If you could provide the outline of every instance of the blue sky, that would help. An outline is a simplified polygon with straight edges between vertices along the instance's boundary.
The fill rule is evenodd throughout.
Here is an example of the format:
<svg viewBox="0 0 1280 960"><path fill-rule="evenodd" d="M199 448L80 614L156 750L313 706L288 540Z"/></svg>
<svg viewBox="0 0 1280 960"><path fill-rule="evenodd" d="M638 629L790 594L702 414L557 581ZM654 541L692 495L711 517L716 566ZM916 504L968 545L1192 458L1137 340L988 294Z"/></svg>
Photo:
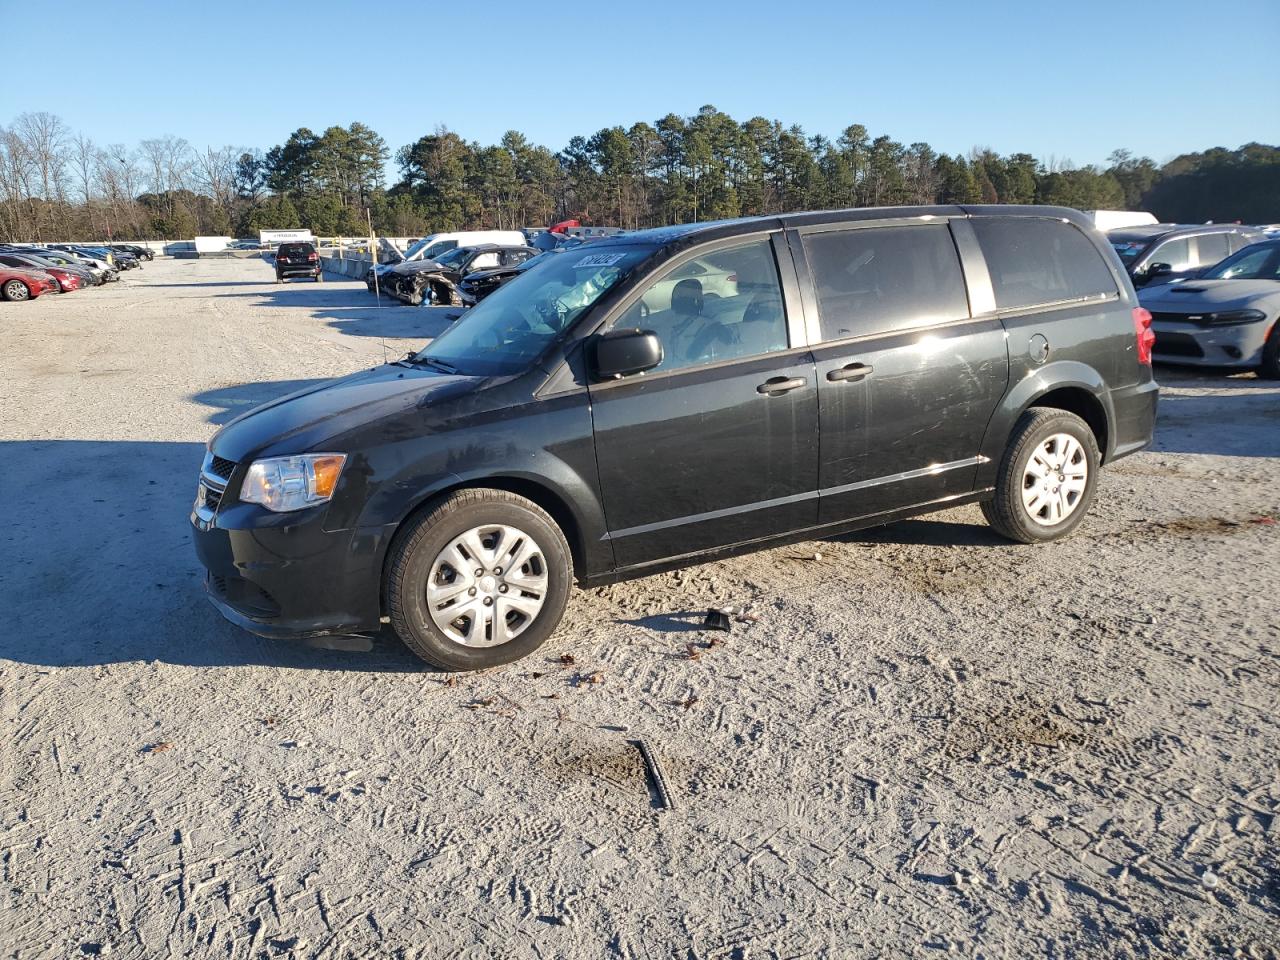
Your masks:
<svg viewBox="0 0 1280 960"><path fill-rule="evenodd" d="M29 0L0 0L6 36L45 39L7 46L0 87L0 125L27 111L48 110L102 144L173 134L196 145L272 147L300 125L316 130L361 119L381 134L393 150L442 124L467 138L490 144L516 127L534 141L559 150L572 135L676 112L687 116L709 102L741 121L757 114L833 137L853 121L905 143L926 139L939 151L962 152L976 145L1083 163L1100 162L1118 146L1164 161L1186 150L1280 140L1276 52L1280 47L1280 0L1235 0L1219 7L1199 2L968 2L684 3L416 2L164 3L127 0L78 12L58 26L53 7Z"/></svg>

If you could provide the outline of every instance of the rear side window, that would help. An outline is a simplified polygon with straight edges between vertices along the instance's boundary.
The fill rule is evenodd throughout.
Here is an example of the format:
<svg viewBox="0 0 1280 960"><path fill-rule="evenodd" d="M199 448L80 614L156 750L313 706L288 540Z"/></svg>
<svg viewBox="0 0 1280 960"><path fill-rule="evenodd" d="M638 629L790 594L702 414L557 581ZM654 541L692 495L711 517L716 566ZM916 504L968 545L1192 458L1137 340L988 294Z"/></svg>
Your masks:
<svg viewBox="0 0 1280 960"><path fill-rule="evenodd" d="M1167 241L1156 247L1146 258L1147 264L1160 263L1168 263L1174 271L1186 270L1194 265L1190 247L1190 238L1185 237Z"/></svg>
<svg viewBox="0 0 1280 960"><path fill-rule="evenodd" d="M991 277L997 308L1007 309L1111 295L1117 292L1114 280L1103 258L1092 242L1074 225L1061 220L1021 217L999 218L977 217L971 221L983 251Z"/></svg>
<svg viewBox="0 0 1280 960"><path fill-rule="evenodd" d="M1228 245L1228 235L1223 233L1199 235L1196 239L1198 251L1197 257L1198 265L1203 266L1211 266L1226 258L1229 254Z"/></svg>
<svg viewBox="0 0 1280 960"><path fill-rule="evenodd" d="M809 234L804 237L804 246L817 294L822 338L827 341L914 328L969 316L966 290L956 250L947 225L934 225L860 229Z"/></svg>

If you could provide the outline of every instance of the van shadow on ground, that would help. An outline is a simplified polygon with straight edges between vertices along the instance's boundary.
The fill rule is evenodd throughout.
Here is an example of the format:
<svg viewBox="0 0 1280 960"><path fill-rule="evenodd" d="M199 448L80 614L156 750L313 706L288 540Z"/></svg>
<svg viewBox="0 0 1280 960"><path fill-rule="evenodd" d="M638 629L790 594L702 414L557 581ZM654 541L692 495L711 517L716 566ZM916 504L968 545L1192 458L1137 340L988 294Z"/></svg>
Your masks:
<svg viewBox="0 0 1280 960"><path fill-rule="evenodd" d="M0 607L6 611L5 629L0 632L0 658L38 666L57 667L148 661L194 666L259 665L303 669L420 672L427 668L391 636L383 633L359 650L321 649L306 643L262 640L226 623L204 597L202 568L195 555L189 518L204 449L201 443L90 441L0 441L6 477L23 477L23 484L4 483L2 495L7 532L0 544Z"/></svg>
<svg viewBox="0 0 1280 960"><path fill-rule="evenodd" d="M459 307L410 307L390 296L374 297L361 283L317 283L306 281L293 281L278 285L267 284L251 292L228 293L227 297L252 298L254 306L283 307L308 310L312 318L328 321L329 326L343 333L355 336L419 340L423 345L446 330L464 312Z"/></svg>

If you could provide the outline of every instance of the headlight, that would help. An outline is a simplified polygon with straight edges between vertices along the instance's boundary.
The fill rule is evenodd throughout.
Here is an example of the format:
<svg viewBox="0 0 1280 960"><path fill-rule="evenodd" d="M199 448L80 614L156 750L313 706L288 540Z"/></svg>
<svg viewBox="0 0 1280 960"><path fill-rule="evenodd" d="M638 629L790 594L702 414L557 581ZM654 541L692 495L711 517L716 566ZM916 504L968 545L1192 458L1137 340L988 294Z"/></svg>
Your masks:
<svg viewBox="0 0 1280 960"><path fill-rule="evenodd" d="M256 461L249 467L240 492L240 501L259 504L274 512L294 511L325 502L331 499L346 459L344 454L323 453L288 457L270 458Z"/></svg>
<svg viewBox="0 0 1280 960"><path fill-rule="evenodd" d="M1232 310L1208 315L1206 319L1213 325L1237 325L1258 322L1266 320L1266 314L1259 310L1253 309Z"/></svg>

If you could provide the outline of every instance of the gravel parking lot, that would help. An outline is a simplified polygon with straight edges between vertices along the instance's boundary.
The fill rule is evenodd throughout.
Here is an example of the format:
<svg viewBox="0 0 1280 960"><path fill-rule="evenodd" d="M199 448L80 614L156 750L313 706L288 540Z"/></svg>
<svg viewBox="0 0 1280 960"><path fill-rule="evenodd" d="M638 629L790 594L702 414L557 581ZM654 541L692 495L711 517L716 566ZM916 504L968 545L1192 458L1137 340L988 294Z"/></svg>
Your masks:
<svg viewBox="0 0 1280 960"><path fill-rule="evenodd" d="M1166 370L1156 447L1105 472L1093 513L1070 541L1035 548L997 540L972 506L859 534L754 555L575 594L560 633L531 661L457 678L427 671L389 635L341 650L258 640L224 623L205 601L186 521L205 440L238 411L300 385L383 361L439 332L432 310L376 306L360 282L277 284L263 260L158 260L111 287L0 307L0 509L2 513L0 668L0 942L5 956L436 957L1026 957L1280 957L1280 614L1280 383ZM758 620L715 635L699 629L710 603L743 603ZM675 809L663 809L633 741L644 739L664 769Z"/></svg>

